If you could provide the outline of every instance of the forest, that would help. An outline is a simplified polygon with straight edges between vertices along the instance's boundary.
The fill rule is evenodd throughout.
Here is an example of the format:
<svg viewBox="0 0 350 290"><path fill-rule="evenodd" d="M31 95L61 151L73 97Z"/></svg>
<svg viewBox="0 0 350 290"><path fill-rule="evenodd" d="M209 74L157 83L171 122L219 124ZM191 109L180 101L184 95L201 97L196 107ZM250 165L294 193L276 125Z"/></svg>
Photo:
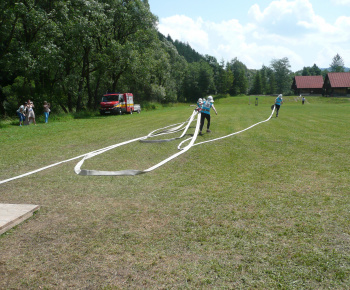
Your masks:
<svg viewBox="0 0 350 290"><path fill-rule="evenodd" d="M193 50L190 45L163 35L157 31L157 16L152 13L147 0L3 0L0 5L0 117L15 115L16 109L29 98L36 103L50 102L53 111L69 113L84 110L97 110L103 94L109 92L133 92L136 102L143 104L150 102L168 103L179 102L195 102L198 98L213 94L217 95L264 94L292 94L290 87L295 74L312 75L327 73L315 65L294 73L290 69L289 58L272 59L270 64L258 70L249 69L237 57L229 61L219 60L209 55L202 55Z"/></svg>

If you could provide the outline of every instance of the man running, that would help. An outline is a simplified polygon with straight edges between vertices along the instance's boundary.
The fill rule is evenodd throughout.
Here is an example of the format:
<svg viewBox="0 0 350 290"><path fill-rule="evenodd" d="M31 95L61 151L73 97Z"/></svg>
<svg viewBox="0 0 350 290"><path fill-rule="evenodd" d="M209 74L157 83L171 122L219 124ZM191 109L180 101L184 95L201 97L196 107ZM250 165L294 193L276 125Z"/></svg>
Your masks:
<svg viewBox="0 0 350 290"><path fill-rule="evenodd" d="M278 117L279 110L282 103L283 103L282 94L280 94L275 100L276 113L276 117Z"/></svg>
<svg viewBox="0 0 350 290"><path fill-rule="evenodd" d="M201 113L200 129L200 133L198 134L202 135L202 131L204 124L205 119L207 119L207 131L208 133L211 132L210 127L210 110L212 107L216 114L217 116L217 112L213 104L214 101L212 96L209 96L207 100L203 103Z"/></svg>

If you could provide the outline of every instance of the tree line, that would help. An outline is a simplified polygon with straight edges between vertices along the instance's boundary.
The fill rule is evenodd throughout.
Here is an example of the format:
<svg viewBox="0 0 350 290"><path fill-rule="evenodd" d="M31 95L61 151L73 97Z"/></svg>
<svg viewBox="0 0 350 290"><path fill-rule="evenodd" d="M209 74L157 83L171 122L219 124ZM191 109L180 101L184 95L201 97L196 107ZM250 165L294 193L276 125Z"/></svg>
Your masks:
<svg viewBox="0 0 350 290"><path fill-rule="evenodd" d="M85 109L96 110L103 94L107 92L132 92L139 103L154 102L195 102L198 98L213 94L237 95L242 94L289 94L293 76L298 73L291 72L288 58L274 59L269 66L264 66L259 70L251 70L236 58L230 61L217 61L216 57L198 54L189 45L162 35L157 29L157 17L151 13L148 0L3 0L0 4L0 116L12 115L18 106L29 98L37 103L50 102L53 109L68 113ZM321 73L312 66L312 71L306 68L301 73Z"/></svg>

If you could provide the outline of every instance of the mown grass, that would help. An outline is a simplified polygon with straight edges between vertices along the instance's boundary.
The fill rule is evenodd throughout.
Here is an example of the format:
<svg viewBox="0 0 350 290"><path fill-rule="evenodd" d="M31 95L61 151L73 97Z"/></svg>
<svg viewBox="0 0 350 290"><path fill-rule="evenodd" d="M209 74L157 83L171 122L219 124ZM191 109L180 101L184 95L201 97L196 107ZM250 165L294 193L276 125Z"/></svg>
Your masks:
<svg viewBox="0 0 350 290"><path fill-rule="evenodd" d="M42 208L34 217L0 237L0 288L266 288L347 289L350 284L350 254L349 135L350 103L348 99L330 99L310 97L304 106L293 97L286 97L279 116L238 135L215 142L197 146L151 173L133 177L84 177L76 175L73 170L76 162L70 162L30 176L0 185L0 202L39 204ZM164 108L132 115L80 118L27 127L7 126L0 129L0 180L4 179L120 142L146 135L154 129L186 120L194 108L184 105ZM273 97L259 97L259 106L248 105L248 97L218 99L215 105L220 114L212 116L212 133L198 137L200 142L235 132L268 118ZM159 144L134 143L114 149L87 161L83 168L104 170L147 169L176 151L177 141Z"/></svg>

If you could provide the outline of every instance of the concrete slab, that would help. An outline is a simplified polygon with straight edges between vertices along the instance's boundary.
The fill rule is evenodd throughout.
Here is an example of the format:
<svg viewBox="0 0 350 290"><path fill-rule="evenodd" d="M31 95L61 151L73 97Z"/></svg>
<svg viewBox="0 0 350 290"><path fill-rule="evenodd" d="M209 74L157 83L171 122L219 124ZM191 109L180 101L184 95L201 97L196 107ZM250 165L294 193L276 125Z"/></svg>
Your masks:
<svg viewBox="0 0 350 290"><path fill-rule="evenodd" d="M0 235L32 216L34 212L40 209L40 205L20 204L0 204Z"/></svg>

